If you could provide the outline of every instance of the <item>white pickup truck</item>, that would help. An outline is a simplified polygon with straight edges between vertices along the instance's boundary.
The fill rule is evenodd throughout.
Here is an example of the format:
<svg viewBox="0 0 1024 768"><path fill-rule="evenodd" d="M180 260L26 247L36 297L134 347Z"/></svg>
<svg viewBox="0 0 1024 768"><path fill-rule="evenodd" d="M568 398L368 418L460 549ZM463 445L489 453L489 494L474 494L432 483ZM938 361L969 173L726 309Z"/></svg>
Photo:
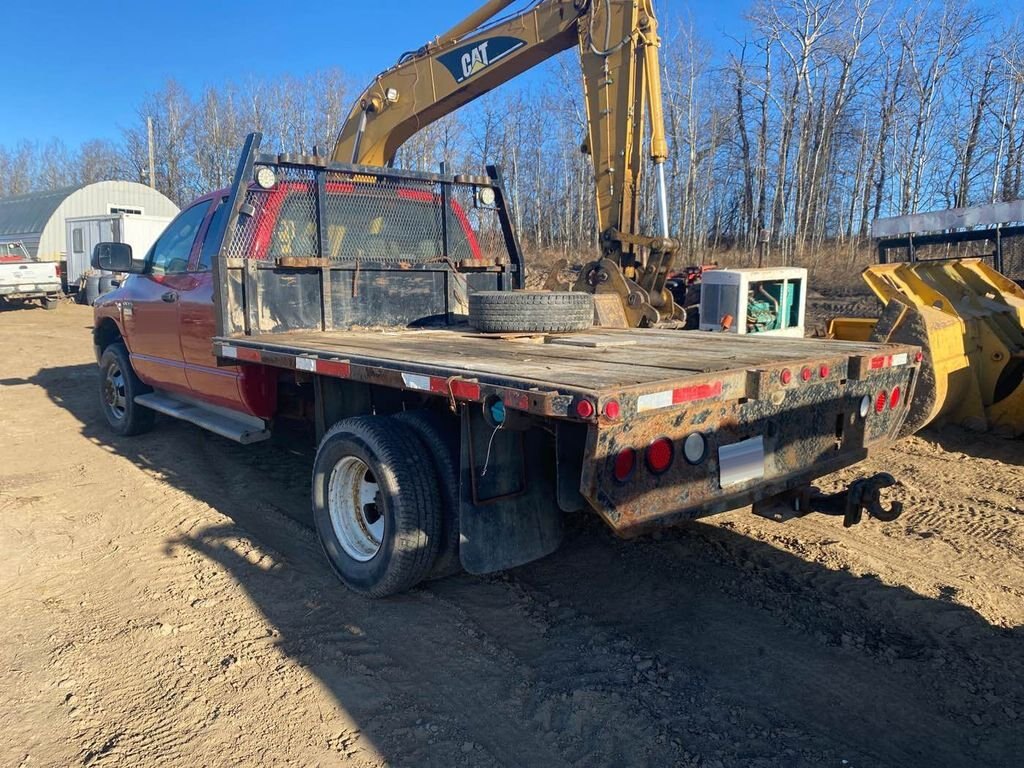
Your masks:
<svg viewBox="0 0 1024 768"><path fill-rule="evenodd" d="M25 300L37 299L45 309L56 309L62 294L62 285L59 264L51 262L40 262L30 256L27 250L21 242L0 243L0 301Z"/></svg>

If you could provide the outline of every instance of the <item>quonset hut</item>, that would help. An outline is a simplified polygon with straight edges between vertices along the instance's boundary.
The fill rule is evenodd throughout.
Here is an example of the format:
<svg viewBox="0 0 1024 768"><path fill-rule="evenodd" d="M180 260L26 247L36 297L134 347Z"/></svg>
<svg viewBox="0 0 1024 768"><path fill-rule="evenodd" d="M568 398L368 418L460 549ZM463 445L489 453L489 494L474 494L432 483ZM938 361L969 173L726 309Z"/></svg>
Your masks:
<svg viewBox="0 0 1024 768"><path fill-rule="evenodd" d="M0 198L0 243L18 241L22 242L30 254L44 261L60 261L66 257L66 219L124 213L139 215L173 217L178 213L178 207L162 193L140 183L125 181L103 181L96 183L22 195Z"/></svg>

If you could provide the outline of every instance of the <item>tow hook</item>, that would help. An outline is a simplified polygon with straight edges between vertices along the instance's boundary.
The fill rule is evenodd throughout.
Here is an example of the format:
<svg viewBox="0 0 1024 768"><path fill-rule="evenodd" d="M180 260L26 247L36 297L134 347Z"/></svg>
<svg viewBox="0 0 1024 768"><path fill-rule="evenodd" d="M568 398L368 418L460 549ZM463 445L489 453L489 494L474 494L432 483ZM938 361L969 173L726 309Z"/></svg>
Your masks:
<svg viewBox="0 0 1024 768"><path fill-rule="evenodd" d="M881 499L881 492L896 485L895 477L887 473L879 473L872 476L854 481L846 490L826 495L810 487L771 498L755 504L753 510L755 514L780 522L814 512L843 517L844 527L848 528L860 523L865 512L871 517L882 522L893 522L903 513L903 503L894 500L889 507L884 506Z"/></svg>
<svg viewBox="0 0 1024 768"><path fill-rule="evenodd" d="M812 495L810 501L811 511L834 515L842 515L844 519L843 526L849 528L861 522L862 514L866 512L869 516L882 522L894 522L903 512L903 503L894 500L889 508L884 507L881 500L881 491L896 485L895 477L887 473L879 473L869 477L854 481L847 490L832 494L824 494Z"/></svg>

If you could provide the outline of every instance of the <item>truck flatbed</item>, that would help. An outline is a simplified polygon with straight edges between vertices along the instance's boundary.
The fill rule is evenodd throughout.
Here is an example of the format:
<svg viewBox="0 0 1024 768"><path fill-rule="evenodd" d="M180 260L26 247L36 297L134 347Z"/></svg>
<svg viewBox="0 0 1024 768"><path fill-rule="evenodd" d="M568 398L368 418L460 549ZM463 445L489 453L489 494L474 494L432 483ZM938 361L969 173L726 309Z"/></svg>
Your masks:
<svg viewBox="0 0 1024 768"><path fill-rule="evenodd" d="M288 354L324 356L403 370L430 369L441 375L515 379L533 387L561 387L599 392L663 383L707 374L778 365L795 366L846 357L877 356L879 345L808 338L801 340L677 331L597 329L585 334L497 336L479 333L467 328L430 330L407 329L285 332L244 337L219 337L215 343Z"/></svg>
<svg viewBox="0 0 1024 768"><path fill-rule="evenodd" d="M378 329L334 331L301 331L215 338L214 343L222 357L337 376L372 383L388 383L399 388L424 390L462 400L485 400L489 388L498 396L520 395L514 402L524 405L527 393L531 402L523 410L537 414L575 416L568 406L584 397L600 405L609 398L619 399L626 412L639 412L705 399L756 399L784 389L862 378L867 371L910 363L911 348L817 339L790 339L675 331L596 328L585 334L492 335L457 326L443 329ZM686 390L666 402L656 398L659 393ZM474 386L474 397L466 397L467 384ZM464 386L438 386L438 380Z"/></svg>

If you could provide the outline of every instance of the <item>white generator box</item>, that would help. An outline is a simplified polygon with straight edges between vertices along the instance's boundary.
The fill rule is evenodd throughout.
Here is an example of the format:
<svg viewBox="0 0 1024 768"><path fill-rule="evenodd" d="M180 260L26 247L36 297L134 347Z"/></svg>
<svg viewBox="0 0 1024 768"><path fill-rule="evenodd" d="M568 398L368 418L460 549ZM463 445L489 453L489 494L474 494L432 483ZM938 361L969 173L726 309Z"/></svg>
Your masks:
<svg viewBox="0 0 1024 768"><path fill-rule="evenodd" d="M726 269L705 271L702 275L700 309L700 329L706 331L724 331L733 333L803 337L805 333L807 270L802 268L753 268L749 269Z"/></svg>
<svg viewBox="0 0 1024 768"><path fill-rule="evenodd" d="M123 213L115 214L70 218L66 220L67 283L69 287L77 286L81 275L89 269L92 252L96 244L102 242L121 242L132 246L134 256L141 257L145 255L170 221L170 217L153 216Z"/></svg>

